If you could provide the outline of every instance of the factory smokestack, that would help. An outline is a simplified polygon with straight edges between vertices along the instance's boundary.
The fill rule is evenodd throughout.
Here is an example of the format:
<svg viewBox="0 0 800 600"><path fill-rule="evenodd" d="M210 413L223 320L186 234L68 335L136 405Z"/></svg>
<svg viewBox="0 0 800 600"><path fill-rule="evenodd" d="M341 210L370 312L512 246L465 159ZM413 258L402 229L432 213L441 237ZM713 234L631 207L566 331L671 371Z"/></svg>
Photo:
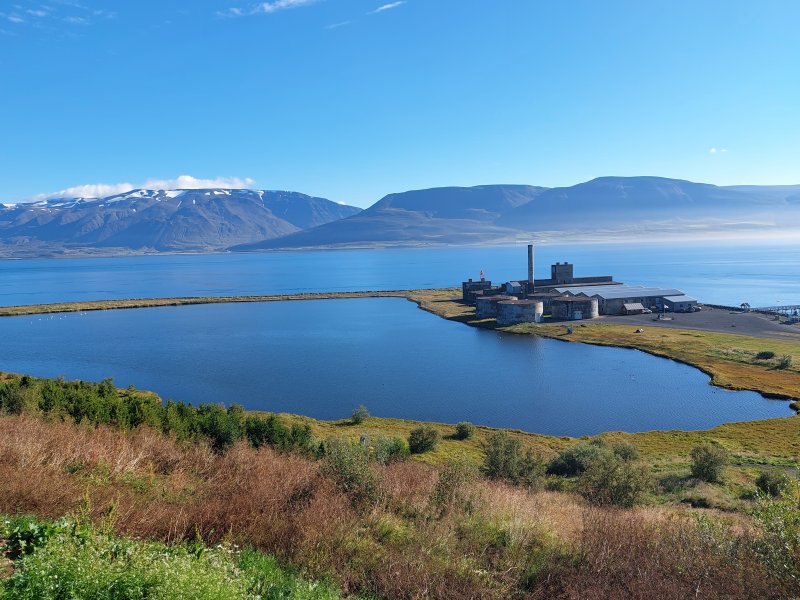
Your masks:
<svg viewBox="0 0 800 600"><path fill-rule="evenodd" d="M529 293L533 293L534 289L534 248L532 244L528 244L528 285Z"/></svg>

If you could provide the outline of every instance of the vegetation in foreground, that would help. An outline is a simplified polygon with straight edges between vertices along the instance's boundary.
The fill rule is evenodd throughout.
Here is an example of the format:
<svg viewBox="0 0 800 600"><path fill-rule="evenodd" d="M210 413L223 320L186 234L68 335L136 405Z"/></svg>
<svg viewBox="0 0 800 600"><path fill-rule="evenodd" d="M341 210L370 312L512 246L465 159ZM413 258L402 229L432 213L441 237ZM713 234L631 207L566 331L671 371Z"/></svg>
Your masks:
<svg viewBox="0 0 800 600"><path fill-rule="evenodd" d="M80 516L48 522L29 517L0 517L0 555L6 555L6 577L0 577L0 599L19 600L59 600L65 598L89 598L96 600L136 599L249 600L273 599L300 600L338 600L342 595L327 584L306 581L278 564L274 558L251 549L240 550L235 546L223 543L210 547L200 542L172 545L148 541L124 539L113 535L113 521L107 518L99 527Z"/></svg>
<svg viewBox="0 0 800 600"><path fill-rule="evenodd" d="M100 530L99 546L81 556L79 543L73 552L90 562L103 554L102 543L127 545L111 535L140 540L130 556L151 552L175 553L186 573L200 566L182 555L187 544L252 547L298 569L306 579L335 580L345 594L359 593L395 598L615 598L620 597L785 598L800 595L800 489L791 470L759 468L748 480L713 452L685 453L683 469L666 476L632 437L558 441L561 448L544 452L518 433L476 430L465 440L454 426L435 448L413 456L428 457L445 444L481 444L479 460L452 451L435 466L409 459L407 438L371 431L372 417L355 426L350 418L333 426L350 436L315 437L314 429L275 415L249 415L236 409L186 408L172 412L144 393L116 390L110 382L94 384L11 378L0 386L0 481L0 513L51 519L83 512L82 523L114 523ZM693 467L719 466L719 484L692 477ZM737 503L724 510L690 508L707 505L738 489ZM246 587L249 575L237 556L227 565L242 572L237 584ZM68 559L45 551L42 570ZM695 503L677 499L678 487L698 495ZM430 440L428 426L415 426L419 439ZM26 571L14 565L12 581ZM142 566L143 577L160 575Z"/></svg>

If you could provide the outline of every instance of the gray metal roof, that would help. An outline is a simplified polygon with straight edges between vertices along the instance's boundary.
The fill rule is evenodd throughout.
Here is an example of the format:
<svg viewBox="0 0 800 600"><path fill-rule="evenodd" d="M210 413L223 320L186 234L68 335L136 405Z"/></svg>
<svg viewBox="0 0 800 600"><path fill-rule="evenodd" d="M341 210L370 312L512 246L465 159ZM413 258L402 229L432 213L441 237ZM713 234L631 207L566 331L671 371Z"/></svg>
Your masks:
<svg viewBox="0 0 800 600"><path fill-rule="evenodd" d="M558 292L574 295L582 294L587 296L600 298L604 300L635 298L666 297L681 296L685 295L682 291L675 289L669 289L650 287L622 285L615 285L613 286L587 286L575 288L556 288Z"/></svg>
<svg viewBox="0 0 800 600"><path fill-rule="evenodd" d="M697 302L696 299L687 295L682 295L680 296L672 296L665 298L671 302Z"/></svg>

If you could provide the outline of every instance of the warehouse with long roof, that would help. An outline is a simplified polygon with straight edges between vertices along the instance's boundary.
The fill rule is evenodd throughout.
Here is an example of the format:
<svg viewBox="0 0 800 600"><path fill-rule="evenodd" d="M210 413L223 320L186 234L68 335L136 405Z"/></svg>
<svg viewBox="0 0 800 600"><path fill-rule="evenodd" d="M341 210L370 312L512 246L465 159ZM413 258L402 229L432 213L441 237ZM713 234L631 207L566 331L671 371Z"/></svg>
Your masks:
<svg viewBox="0 0 800 600"><path fill-rule="evenodd" d="M555 288L558 292L568 296L584 296L598 299L599 314L608 315L624 314L626 305L640 304L645 308L658 310L665 309L675 312L684 312L692 309L697 304L697 300L686 295L681 290L650 287L624 285L573 287L566 287Z"/></svg>

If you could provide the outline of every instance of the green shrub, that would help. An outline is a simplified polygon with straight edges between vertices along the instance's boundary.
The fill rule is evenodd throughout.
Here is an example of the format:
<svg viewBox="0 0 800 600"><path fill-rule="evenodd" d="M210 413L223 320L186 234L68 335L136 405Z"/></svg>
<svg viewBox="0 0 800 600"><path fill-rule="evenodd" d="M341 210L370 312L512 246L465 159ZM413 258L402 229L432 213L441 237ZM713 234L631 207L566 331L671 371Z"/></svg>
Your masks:
<svg viewBox="0 0 800 600"><path fill-rule="evenodd" d="M197 409L198 427L201 434L209 439L214 450L223 451L229 447L242 436L244 429L243 409L237 405L233 405L226 410L223 405L211 404L204 404Z"/></svg>
<svg viewBox="0 0 800 600"><path fill-rule="evenodd" d="M362 444L339 438L332 438L325 441L323 456L323 472L335 482L340 489L352 496L355 500L364 501L373 501L376 496L376 477L369 464L369 449Z"/></svg>
<svg viewBox="0 0 800 600"><path fill-rule="evenodd" d="M766 495L773 497L778 497L787 489L790 483L789 477L782 471L778 470L767 470L760 473L756 480L756 485L759 491Z"/></svg>
<svg viewBox="0 0 800 600"><path fill-rule="evenodd" d="M647 467L624 459L615 453L602 453L592 460L580 477L579 484L579 489L582 495L593 504L631 507L640 503L649 490L653 489L653 480Z"/></svg>
<svg viewBox="0 0 800 600"><path fill-rule="evenodd" d="M409 449L412 454L417 454L435 450L437 448L440 438L439 432L431 426L421 426L411 431L408 440Z"/></svg>
<svg viewBox="0 0 800 600"><path fill-rule="evenodd" d="M459 440L465 440L469 439L473 437L475 431L475 427L472 423L466 422L459 422L455 427L455 431L452 438Z"/></svg>
<svg viewBox="0 0 800 600"><path fill-rule="evenodd" d="M760 360L768 360L772 359L776 356L774 352L770 351L760 351L755 355L755 359Z"/></svg>
<svg viewBox="0 0 800 600"><path fill-rule="evenodd" d="M370 445L373 459L380 464L385 465L406 459L410 453L408 445L402 438L379 435L374 439Z"/></svg>
<svg viewBox="0 0 800 600"><path fill-rule="evenodd" d="M538 483L545 470L543 462L529 450L523 453L521 443L518 438L512 436L506 431L500 431L491 435L484 447L484 472L489 478L505 480L516 485L534 486Z"/></svg>
<svg viewBox="0 0 800 600"><path fill-rule="evenodd" d="M449 460L440 468L436 485L431 496L431 501L434 506L442 510L458 505L465 509L468 504L467 489L470 483L477 479L478 471L472 462L461 459L459 460Z"/></svg>
<svg viewBox="0 0 800 600"><path fill-rule="evenodd" d="M725 468L728 464L730 459L728 451L722 445L717 442L711 442L698 445L691 450L691 475L699 479L712 483L720 481Z"/></svg>
<svg viewBox="0 0 800 600"><path fill-rule="evenodd" d="M789 355L783 355L779 360L775 368L783 370L790 368L792 364L792 357Z"/></svg>
<svg viewBox="0 0 800 600"><path fill-rule="evenodd" d="M609 452L607 445L602 440L598 439L587 443L583 442L567 448L563 450L551 460L547 467L547 473L551 475L572 476L578 475L584 472L594 460L595 460L601 455Z"/></svg>
<svg viewBox="0 0 800 600"><path fill-rule="evenodd" d="M351 422L355 425L359 425L363 423L366 419L370 417L368 410L362 404L353 411L351 418Z"/></svg>
<svg viewBox="0 0 800 600"><path fill-rule="evenodd" d="M762 496L757 500L753 515L761 531L761 539L756 542L756 549L764 562L772 573L793 585L796 591L800 585L800 484L795 480L790 479L780 498Z"/></svg>
<svg viewBox="0 0 800 600"><path fill-rule="evenodd" d="M616 443L612 446L613 454L615 455L624 461L632 462L638 460L640 455L637 447L629 441L625 440Z"/></svg>

